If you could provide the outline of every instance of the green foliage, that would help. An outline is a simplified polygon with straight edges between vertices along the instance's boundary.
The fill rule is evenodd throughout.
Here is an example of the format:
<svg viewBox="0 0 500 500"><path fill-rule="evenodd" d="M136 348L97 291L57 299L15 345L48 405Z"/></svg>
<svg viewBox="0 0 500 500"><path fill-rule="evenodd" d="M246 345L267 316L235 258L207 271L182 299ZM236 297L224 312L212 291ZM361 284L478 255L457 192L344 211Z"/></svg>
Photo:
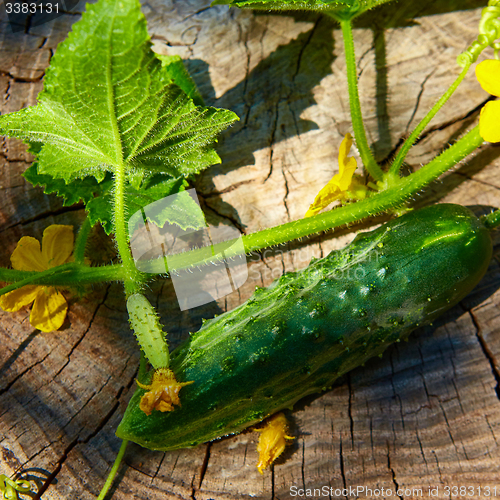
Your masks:
<svg viewBox="0 0 500 500"><path fill-rule="evenodd" d="M170 56L157 54L157 57L161 62L164 69L173 83L180 87L193 101L197 106L203 106L204 102L202 96L200 95L195 83L189 74L183 63L182 59L177 55Z"/></svg>
<svg viewBox="0 0 500 500"><path fill-rule="evenodd" d="M87 177L83 179L76 179L68 184L62 179L58 179L46 174L40 174L37 169L39 164L35 163L27 169L23 175L30 183L36 186L43 186L45 194L56 194L63 198L65 207L82 201L86 206L90 223L94 225L99 222L107 234L113 233L113 200L112 196L113 178L109 172L101 182L97 182L94 177ZM135 213L150 204L167 196L184 191L188 184L183 178L167 178L163 175L158 175L148 179L136 188L132 183L127 184L125 196L125 203L128 208L126 221ZM161 228L167 222L178 225L183 229L190 227L197 228L201 222L196 217L200 212L198 205L190 196L182 197L176 197L176 205L166 205L164 209L156 213L154 218L148 218ZM191 218L185 215L191 213Z"/></svg>
<svg viewBox="0 0 500 500"><path fill-rule="evenodd" d="M144 174L164 173L173 177L186 176L221 161L212 146L218 133L239 118L230 111L198 106L172 80L187 89L196 100L201 101L193 83L184 75L178 60L162 61L152 52L145 19L137 1L102 0L98 3L88 5L87 10L64 42L60 44L45 75L43 91L38 96L38 105L0 117L0 133L20 138L29 143L43 143L38 155L38 173L69 181L91 175L101 182L108 173L124 167L128 177Z"/></svg>
<svg viewBox="0 0 500 500"><path fill-rule="evenodd" d="M257 0L214 0L211 5L228 5L246 8L268 10L299 10L322 11L327 10L329 11L342 8L351 7L355 4L355 0L271 0L267 1Z"/></svg>
<svg viewBox="0 0 500 500"><path fill-rule="evenodd" d="M305 10L328 13L334 16L353 18L368 10L391 0L294 0L214 0L211 5L227 5L258 10L276 10L280 11L295 10Z"/></svg>
<svg viewBox="0 0 500 500"><path fill-rule="evenodd" d="M166 197L184 191L188 184L183 178L167 179L159 176L146 182L137 188L127 183L124 199L127 210L125 222L132 216L148 205ZM89 219L92 225L99 221L108 235L113 231L113 198L111 190L114 181L108 177L100 184L102 195L94 198L87 205ZM156 213L154 219L149 219L159 227L163 227L166 222L178 225L183 229L190 226L179 207L174 205L167 205L164 209ZM182 198L185 202L185 210L195 214L199 210L199 206L188 196Z"/></svg>
<svg viewBox="0 0 500 500"><path fill-rule="evenodd" d="M56 179L48 174L40 174L38 171L38 163L34 162L23 174L24 178L34 186L43 186L45 194L56 194L63 198L63 202L64 206L70 206L82 201L86 204L102 192L102 184L98 183L94 177L87 177L84 179L76 180L72 183L68 184L62 179Z"/></svg>

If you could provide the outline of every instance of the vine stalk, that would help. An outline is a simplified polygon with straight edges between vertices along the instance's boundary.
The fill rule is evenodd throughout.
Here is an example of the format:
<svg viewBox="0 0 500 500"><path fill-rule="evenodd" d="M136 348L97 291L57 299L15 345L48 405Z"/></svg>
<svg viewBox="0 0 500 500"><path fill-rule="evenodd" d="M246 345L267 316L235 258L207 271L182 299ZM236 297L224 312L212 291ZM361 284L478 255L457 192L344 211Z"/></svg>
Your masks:
<svg viewBox="0 0 500 500"><path fill-rule="evenodd" d="M127 297L141 291L142 281L140 278L140 274L136 268L129 244L125 213L125 166L122 161L115 169L114 182L114 225L115 239L119 255L122 262L125 274L124 281L125 292Z"/></svg>
<svg viewBox="0 0 500 500"><path fill-rule="evenodd" d="M112 485L114 479L121 463L126 450L128 444L128 440L122 440L121 446L114 463L109 473L105 483L101 490L99 495L96 500L104 500L108 492Z"/></svg>
<svg viewBox="0 0 500 500"><path fill-rule="evenodd" d="M356 144L365 168L375 181L381 181L383 177L383 172L375 160L368 143L364 126L358 91L356 63L354 44L351 20L347 18L339 20L341 27L344 41L347 72L348 87L351 117Z"/></svg>
<svg viewBox="0 0 500 500"><path fill-rule="evenodd" d="M436 158L409 177L397 179L393 185L385 190L374 194L367 199L346 205L312 217L287 223L241 237L245 253L257 251L351 223L400 206L431 182L462 160L482 144L483 140L479 134L479 127L476 127ZM63 286L121 280L125 282L128 295L134 294L146 277L135 268L126 237L124 239L125 248L120 255L128 258L129 269L125 268L125 258L123 264L93 268L75 263L69 263L39 273L4 269L0 269L0 279L14 282L0 290L0 295L28 284ZM169 264L177 270L203 264L203 256L206 252L202 249L169 256ZM216 255L222 251L227 259L239 255L239 251L228 242L213 245L213 253ZM160 259L155 274L164 274L169 271L166 260Z"/></svg>
<svg viewBox="0 0 500 500"><path fill-rule="evenodd" d="M77 236L75 242L74 248L73 255L75 262L79 264L83 264L85 255L86 246L90 232L92 228L88 217L86 217L80 228Z"/></svg>

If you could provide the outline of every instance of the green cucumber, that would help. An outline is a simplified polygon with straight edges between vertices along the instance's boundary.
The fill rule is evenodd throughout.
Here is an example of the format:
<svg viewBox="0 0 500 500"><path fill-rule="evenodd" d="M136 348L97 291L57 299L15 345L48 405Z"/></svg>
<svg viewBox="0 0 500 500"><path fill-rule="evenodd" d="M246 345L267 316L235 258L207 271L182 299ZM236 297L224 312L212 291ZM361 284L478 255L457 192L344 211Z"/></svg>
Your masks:
<svg viewBox="0 0 500 500"><path fill-rule="evenodd" d="M313 262L305 270L286 274L266 289L258 289L249 300L237 308L204 323L200 330L172 352L170 366L179 382L194 382L181 390L181 407L167 413L155 411L148 417L138 408L144 389L137 389L117 430L118 436L154 450L169 450L193 446L228 434L237 433L282 409L291 407L304 396L325 390L340 376L384 351L391 343L407 337L412 330L431 321L465 297L479 281L486 271L492 254L492 243L488 229L464 206L441 204L410 212L370 232L359 234L348 247Z"/></svg>

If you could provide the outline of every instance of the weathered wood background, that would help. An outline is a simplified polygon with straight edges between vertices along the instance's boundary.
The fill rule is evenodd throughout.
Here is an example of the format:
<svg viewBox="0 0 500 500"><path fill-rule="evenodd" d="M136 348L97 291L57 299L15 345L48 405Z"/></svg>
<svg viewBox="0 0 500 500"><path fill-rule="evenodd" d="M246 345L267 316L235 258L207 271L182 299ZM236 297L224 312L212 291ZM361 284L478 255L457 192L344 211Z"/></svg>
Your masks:
<svg viewBox="0 0 500 500"><path fill-rule="evenodd" d="M470 296L448 313L440 323L414 333L409 342L396 345L383 356L350 373L327 394L302 401L291 415L295 440L272 469L261 476L255 468L257 433L249 432L189 450L166 453L152 452L130 444L113 491L113 499L293 499L294 488L359 487L390 489L378 498L396 498L396 488L422 488L423 493L404 491L399 498L449 498L444 486L495 487L500 495L500 340L499 299L500 273L496 255L487 276ZM182 55L207 103L236 111L241 121L222 136L219 149L223 162L200 175L195 186L209 218L229 221L245 234L302 217L317 192L336 172L339 143L350 127L342 42L337 25L327 18L308 14L276 15L209 6L209 0L149 0L143 5L157 52ZM120 286L95 287L82 299L73 298L63 330L46 334L30 327L28 309L15 314L1 313L0 327L0 473L18 474L36 481L43 499L91 499L98 494L121 443L113 434L133 389L139 354L128 325ZM458 74L455 58L475 37L482 1L418 0L397 3L362 21L355 33L360 89L369 136L379 160L386 159ZM6 266L18 239L24 235L40 237L45 226L55 223L81 224L83 207L64 208L59 200L26 183L20 175L32 160L18 141L2 138L0 161L0 262ZM350 241L355 232L344 230L337 235L327 234L251 260L249 281L236 293L192 312L179 312L170 281L153 283L150 294L175 342L200 326L201 319L235 306L250 296L256 285L267 285L283 271L304 267L310 260ZM26 27L26 33L11 34L2 5L0 44L0 109L3 114L35 103L49 59L79 15L65 15L46 25ZM486 145L482 150L422 193L417 203L456 202L466 205L500 206L500 148ZM417 168L475 123L486 96L471 74L408 157L409 168ZM369 492L362 491L329 498L370 498ZM114 258L111 246L102 261ZM438 496L430 497L429 487L437 488ZM477 489L467 498L483 498Z"/></svg>

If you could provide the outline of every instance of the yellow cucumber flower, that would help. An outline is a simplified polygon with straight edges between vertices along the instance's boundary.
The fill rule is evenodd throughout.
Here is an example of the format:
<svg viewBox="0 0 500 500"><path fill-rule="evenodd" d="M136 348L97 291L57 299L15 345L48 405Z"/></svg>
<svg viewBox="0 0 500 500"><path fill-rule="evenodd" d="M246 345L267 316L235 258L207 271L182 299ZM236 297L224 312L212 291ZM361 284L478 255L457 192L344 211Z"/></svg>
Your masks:
<svg viewBox="0 0 500 500"><path fill-rule="evenodd" d="M282 412L274 415L267 420L265 427L254 429L255 431L260 432L259 440L257 450L259 453L259 460L257 467L260 473L263 474L263 470L275 461L281 454L284 450L286 445L286 440L293 440L294 438L286 434L288 429L288 423L284 414Z"/></svg>
<svg viewBox="0 0 500 500"><path fill-rule="evenodd" d="M11 256L11 264L14 269L24 271L36 271L40 272L60 265L66 262L72 254L74 241L73 226L63 225L51 225L44 230L42 241L42 249L37 239L27 236L21 238ZM66 317L68 306L67 302L63 295L53 286L27 285L0 296L0 307L5 311L14 312L32 303L33 305L30 316L30 322L32 326L44 332L49 332L59 329L62 325Z"/></svg>
<svg viewBox="0 0 500 500"><path fill-rule="evenodd" d="M491 101L486 103L481 110L479 125L479 131L482 138L486 141L494 143L500 141L500 101ZM476 66L476 76L482 88L487 92L495 96L500 97L500 61L496 60L484 60Z"/></svg>
<svg viewBox="0 0 500 500"><path fill-rule="evenodd" d="M182 387L193 383L193 381L181 383L177 382L174 374L170 369L164 368L160 368L154 372L152 381L150 385L143 384L136 380L137 385L148 392L142 396L139 407L148 417L154 409L163 412L174 411L174 405L180 406L179 392Z"/></svg>
<svg viewBox="0 0 500 500"><path fill-rule="evenodd" d="M310 217L315 215L332 202L338 200L345 201L349 199L363 199L366 195L367 188L360 181L358 177L354 175L357 165L355 157L347 157L352 146L352 137L348 132L341 143L338 157L339 165L339 173L335 175L320 191L306 213L304 217Z"/></svg>

